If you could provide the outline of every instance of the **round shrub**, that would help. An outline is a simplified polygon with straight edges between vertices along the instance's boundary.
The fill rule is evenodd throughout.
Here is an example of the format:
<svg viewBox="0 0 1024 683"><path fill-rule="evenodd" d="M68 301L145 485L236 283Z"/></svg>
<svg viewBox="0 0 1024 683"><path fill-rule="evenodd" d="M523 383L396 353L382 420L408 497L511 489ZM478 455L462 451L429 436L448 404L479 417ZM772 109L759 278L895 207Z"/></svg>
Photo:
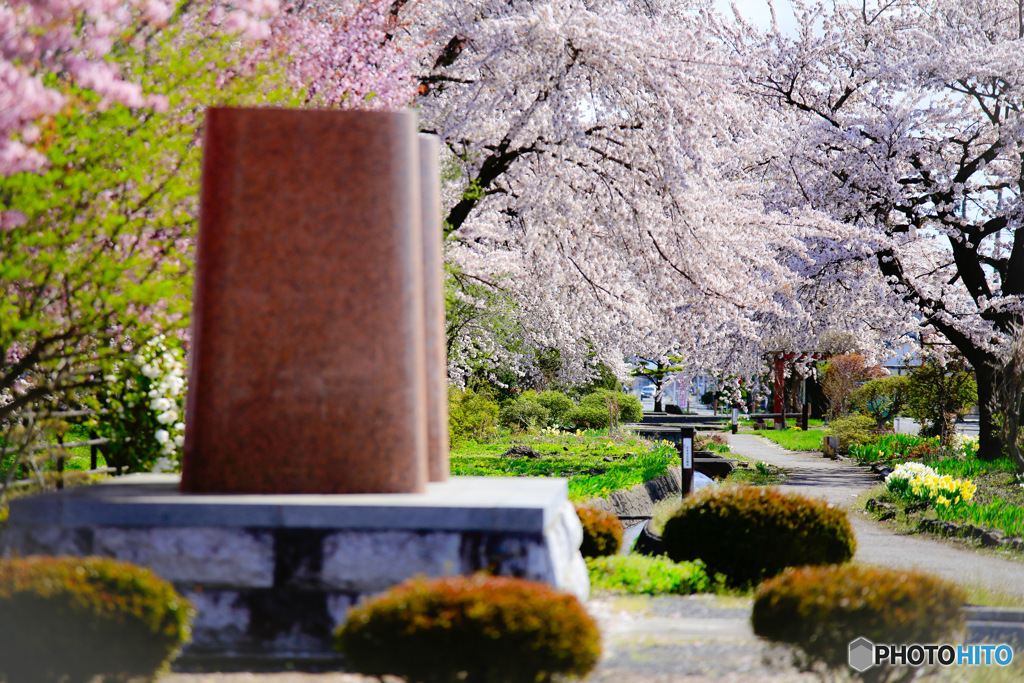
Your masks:
<svg viewBox="0 0 1024 683"><path fill-rule="evenodd" d="M562 422L566 414L576 406L575 402L563 393L552 390L542 392L537 395L537 401L548 410L549 415L549 419L555 422Z"/></svg>
<svg viewBox="0 0 1024 683"><path fill-rule="evenodd" d="M759 487L713 488L708 487L686 498L677 513L666 522L662 535L666 553L675 561L702 559L709 574L724 573L730 586L746 586L777 574L787 567L843 563L853 557L856 541L845 512L822 501Z"/></svg>
<svg viewBox="0 0 1024 683"><path fill-rule="evenodd" d="M436 579L415 578L350 610L347 620L336 632L336 645L353 671L373 676L396 675L418 683L445 683L459 681L485 681L497 683L531 683L551 680L555 674L583 676L594 667L600 654L599 633L596 624L576 598L543 584L519 579L478 575L467 577L451 577Z"/></svg>
<svg viewBox="0 0 1024 683"><path fill-rule="evenodd" d="M619 407L619 422L637 422L643 419L643 409L640 400L637 396L606 389L599 389L581 398L580 407L601 408L608 415L610 402Z"/></svg>
<svg viewBox="0 0 1024 683"><path fill-rule="evenodd" d="M583 506L576 506L576 511L583 528L583 541L580 549L583 557L597 557L617 554L622 545L623 537L623 528L616 514L595 508Z"/></svg>
<svg viewBox="0 0 1024 683"><path fill-rule="evenodd" d="M449 420L449 439L453 445L467 439L484 439L494 434L498 423L499 407L486 393L479 393L469 389L462 391L449 387L448 396Z"/></svg>
<svg viewBox="0 0 1024 683"><path fill-rule="evenodd" d="M831 668L846 668L850 642L861 636L875 643L931 643L952 642L963 624L962 606L967 598L958 587L939 578L913 571L902 571L851 565L790 569L760 585L756 591L752 615L753 629L758 636L800 647L809 664L819 663Z"/></svg>
<svg viewBox="0 0 1024 683"><path fill-rule="evenodd" d="M151 677L164 668L190 636L191 606L166 582L144 568L104 558L92 557L32 557L0 561L0 679L12 683L23 681L87 681L97 676L118 678Z"/></svg>
<svg viewBox="0 0 1024 683"><path fill-rule="evenodd" d="M502 425L515 429L533 429L546 425L549 418L549 411L537 401L536 394L531 392L531 395L524 395L505 404L500 411L499 420Z"/></svg>
<svg viewBox="0 0 1024 683"><path fill-rule="evenodd" d="M564 414L564 420L567 424L576 429L596 429L607 428L609 425L610 417L608 409L604 406L582 405L577 405Z"/></svg>
<svg viewBox="0 0 1024 683"><path fill-rule="evenodd" d="M863 445L876 438L874 431L876 427L875 420L865 415L850 415L832 420L827 433L838 438L840 443L840 450L845 453L850 446Z"/></svg>

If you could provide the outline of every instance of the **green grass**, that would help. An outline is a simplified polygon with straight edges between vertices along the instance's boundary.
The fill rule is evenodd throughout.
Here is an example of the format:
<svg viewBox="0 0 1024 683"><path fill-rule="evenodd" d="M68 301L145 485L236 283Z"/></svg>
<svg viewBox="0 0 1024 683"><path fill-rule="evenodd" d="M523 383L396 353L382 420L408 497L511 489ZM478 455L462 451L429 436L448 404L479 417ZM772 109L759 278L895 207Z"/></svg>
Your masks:
<svg viewBox="0 0 1024 683"><path fill-rule="evenodd" d="M569 496L575 502L606 496L615 490L626 489L665 474L669 466L678 464L679 458L673 445L668 442L653 442L629 433L608 434L607 430L589 430L585 432L559 432L555 430L543 430L539 432L516 434L504 434L493 441L482 443L471 441L458 444L450 452L451 474L458 476L524 476L568 478ZM540 458L502 457L505 452L514 445L527 446L542 454Z"/></svg>
<svg viewBox="0 0 1024 683"><path fill-rule="evenodd" d="M754 433L759 436L768 439L789 450L808 450L812 451L821 449L823 433L820 429L811 429L806 431L798 429L791 428L784 430L761 430Z"/></svg>
<svg viewBox="0 0 1024 683"><path fill-rule="evenodd" d="M65 471L89 471L91 460L90 449L87 445L74 448L66 449ZM87 430L79 425L71 425L63 439L65 443L70 443L90 440L90 436ZM13 465L14 454L5 457L0 464L0 477L6 477L8 469ZM46 471L55 471L57 467L56 459L50 459L45 461L42 467ZM48 455L54 455L56 451L39 451L34 454L38 457L44 457ZM97 459L97 467L103 467L107 466L101 452ZM57 441L56 436L50 435L43 441L56 445Z"/></svg>
<svg viewBox="0 0 1024 683"><path fill-rule="evenodd" d="M744 468L738 467L721 482L722 485L772 486L782 483L786 477L786 472L781 468L758 461L753 461L750 466Z"/></svg>
<svg viewBox="0 0 1024 683"><path fill-rule="evenodd" d="M707 574L701 561L676 563L665 557L650 557L639 555L615 555L605 557L589 558L587 562L592 588L631 594L689 594L713 591L717 585Z"/></svg>

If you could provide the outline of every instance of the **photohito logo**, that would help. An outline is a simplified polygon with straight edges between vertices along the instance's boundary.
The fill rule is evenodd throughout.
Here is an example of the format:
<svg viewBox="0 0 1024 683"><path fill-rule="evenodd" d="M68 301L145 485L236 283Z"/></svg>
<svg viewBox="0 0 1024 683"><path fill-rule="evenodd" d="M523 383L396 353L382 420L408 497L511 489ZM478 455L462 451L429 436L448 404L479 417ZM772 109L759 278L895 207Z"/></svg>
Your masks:
<svg viewBox="0 0 1024 683"><path fill-rule="evenodd" d="M975 666L987 666L991 665L1006 666L1012 663L1014 654L1013 648L1006 644L993 645L987 644L958 645L944 644L875 644L862 636L850 643L848 661L850 667L858 672L863 672L872 667L885 664L896 666L932 666L938 664L944 666L960 665Z"/></svg>

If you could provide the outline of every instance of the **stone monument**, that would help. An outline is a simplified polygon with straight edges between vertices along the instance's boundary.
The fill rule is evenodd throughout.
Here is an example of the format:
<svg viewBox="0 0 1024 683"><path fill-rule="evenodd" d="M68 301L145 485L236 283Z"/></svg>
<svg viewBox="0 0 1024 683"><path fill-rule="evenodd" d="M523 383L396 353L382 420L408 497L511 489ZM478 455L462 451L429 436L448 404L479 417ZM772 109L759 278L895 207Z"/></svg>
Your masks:
<svg viewBox="0 0 1024 683"><path fill-rule="evenodd" d="M127 475L103 484L15 500L0 545L3 554L99 554L148 566L171 582L196 606L197 616L185 659L215 669L226 659L329 660L331 634L354 602L414 575L460 574L483 570L542 581L585 597L590 587L579 549L583 534L562 479L448 477L441 238L436 141L418 135L412 113L216 109L210 111L204 141L203 186L183 475Z"/></svg>

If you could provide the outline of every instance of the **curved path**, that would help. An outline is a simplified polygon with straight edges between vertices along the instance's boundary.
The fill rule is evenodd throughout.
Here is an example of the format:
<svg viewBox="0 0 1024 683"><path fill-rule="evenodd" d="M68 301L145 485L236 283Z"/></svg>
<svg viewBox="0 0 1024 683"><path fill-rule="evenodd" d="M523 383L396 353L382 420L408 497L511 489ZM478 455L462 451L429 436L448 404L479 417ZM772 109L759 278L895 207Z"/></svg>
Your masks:
<svg viewBox="0 0 1024 683"><path fill-rule="evenodd" d="M989 591L1024 599L1024 564L956 548L923 536L895 532L874 521L866 511L856 509L853 504L856 498L879 483L877 477L865 468L845 462L826 459L818 452L788 451L756 435L729 435L730 448L737 454L784 468L790 472L789 477L780 487L810 496L824 498L830 503L848 509L850 521L857 539L856 561L899 569L914 568L938 575L962 585L977 586Z"/></svg>

